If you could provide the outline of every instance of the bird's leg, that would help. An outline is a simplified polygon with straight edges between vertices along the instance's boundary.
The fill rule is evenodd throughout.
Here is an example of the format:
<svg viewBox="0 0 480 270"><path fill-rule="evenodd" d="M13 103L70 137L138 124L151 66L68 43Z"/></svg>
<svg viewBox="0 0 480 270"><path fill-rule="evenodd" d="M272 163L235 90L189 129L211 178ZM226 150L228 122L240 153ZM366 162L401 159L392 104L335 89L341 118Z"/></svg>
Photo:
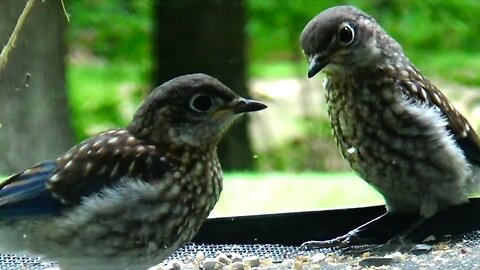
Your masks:
<svg viewBox="0 0 480 270"><path fill-rule="evenodd" d="M382 245L381 250L383 250L388 251L389 249L393 250L394 249L398 250L407 244L406 240L410 235L413 232L422 225L428 220L428 218L419 216L420 217L399 233L393 236L386 244Z"/></svg>
<svg viewBox="0 0 480 270"><path fill-rule="evenodd" d="M385 243L399 235L406 233L407 234L416 229L421 223L417 224L418 220L418 216L407 215L399 213L386 213L378 217L350 231L346 234L329 240L319 241L309 241L302 244L300 249L307 250L318 248L337 248L348 247L357 245L378 244Z"/></svg>
<svg viewBox="0 0 480 270"><path fill-rule="evenodd" d="M371 252L386 253L409 250L413 247L414 244L406 240L414 231L426 222L429 219L424 217L420 217L414 221L408 226L390 239L384 244L376 245L354 246L348 246L341 252L344 254L353 254L351 255L367 252L365 251Z"/></svg>

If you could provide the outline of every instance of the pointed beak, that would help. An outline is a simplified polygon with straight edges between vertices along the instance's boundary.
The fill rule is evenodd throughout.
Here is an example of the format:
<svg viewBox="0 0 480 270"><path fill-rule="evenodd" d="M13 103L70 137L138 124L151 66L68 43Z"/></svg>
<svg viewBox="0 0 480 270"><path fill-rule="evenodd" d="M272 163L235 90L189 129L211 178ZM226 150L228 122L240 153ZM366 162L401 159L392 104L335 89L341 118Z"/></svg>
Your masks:
<svg viewBox="0 0 480 270"><path fill-rule="evenodd" d="M309 60L310 65L309 66L308 74L308 78L312 78L314 76L319 72L329 63L329 59L325 56L316 54L312 56L311 56Z"/></svg>
<svg viewBox="0 0 480 270"><path fill-rule="evenodd" d="M242 98L240 98L236 103L231 106L231 110L232 110L234 114L238 114L242 113L258 111L266 108L268 107L264 104L260 102L253 100L246 99Z"/></svg>

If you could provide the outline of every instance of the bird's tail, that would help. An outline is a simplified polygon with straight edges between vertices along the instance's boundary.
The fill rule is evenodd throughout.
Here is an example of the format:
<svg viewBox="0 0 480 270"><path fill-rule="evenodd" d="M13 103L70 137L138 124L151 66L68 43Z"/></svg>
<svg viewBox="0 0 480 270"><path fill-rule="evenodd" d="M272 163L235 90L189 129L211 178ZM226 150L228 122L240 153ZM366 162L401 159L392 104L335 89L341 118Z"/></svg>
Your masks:
<svg viewBox="0 0 480 270"><path fill-rule="evenodd" d="M36 166L14 175L0 182L0 219L44 215L52 212L58 203L56 199L53 199L46 187L47 181L51 178L55 171L57 166L55 161L46 161Z"/></svg>

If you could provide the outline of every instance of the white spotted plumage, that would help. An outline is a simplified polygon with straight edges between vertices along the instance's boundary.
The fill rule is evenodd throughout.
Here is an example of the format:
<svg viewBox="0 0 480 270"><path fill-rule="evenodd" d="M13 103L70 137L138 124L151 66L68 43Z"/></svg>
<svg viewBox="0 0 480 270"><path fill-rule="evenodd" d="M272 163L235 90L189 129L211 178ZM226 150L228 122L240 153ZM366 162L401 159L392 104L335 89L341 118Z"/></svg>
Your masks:
<svg viewBox="0 0 480 270"><path fill-rule="evenodd" d="M338 149L353 169L367 182L384 196L389 214L396 213L418 215L420 220L424 220L453 205L464 204L479 185L480 149L480 139L468 122L434 84L424 77L404 53L402 47L368 14L352 6L336 6L323 11L310 21L303 30L300 41L304 52L310 60L308 76L312 77L321 71L325 73L328 81L325 87L327 108ZM316 243L321 246L327 242L342 245L361 238L358 234L375 224L375 220L367 225L330 241ZM340 32L347 23L356 38L347 44L342 44ZM411 231L421 223L411 225Z"/></svg>
<svg viewBox="0 0 480 270"><path fill-rule="evenodd" d="M192 74L173 79L154 90L137 111L127 128L109 130L85 140L55 160L47 161L4 180L0 189L0 240L4 252L26 251L30 254L46 256L59 262L61 266L71 269L145 269L160 262L182 245L193 238L219 198L222 187L222 175L216 152L216 145L235 117L242 113L264 109L266 106L258 102L241 98L217 80L204 74ZM194 110L187 105L199 92L216 102L210 111Z"/></svg>

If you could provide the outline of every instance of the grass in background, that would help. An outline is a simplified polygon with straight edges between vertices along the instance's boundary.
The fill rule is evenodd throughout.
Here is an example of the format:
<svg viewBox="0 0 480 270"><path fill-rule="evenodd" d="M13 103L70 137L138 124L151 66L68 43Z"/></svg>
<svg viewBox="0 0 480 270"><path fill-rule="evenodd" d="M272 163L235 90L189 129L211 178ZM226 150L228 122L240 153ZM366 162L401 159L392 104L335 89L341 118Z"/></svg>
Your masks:
<svg viewBox="0 0 480 270"><path fill-rule="evenodd" d="M383 204L383 198L371 187L352 173L227 173L225 177L224 188L219 201L212 212L210 217L244 215L282 212L303 211L319 209L339 208Z"/></svg>

